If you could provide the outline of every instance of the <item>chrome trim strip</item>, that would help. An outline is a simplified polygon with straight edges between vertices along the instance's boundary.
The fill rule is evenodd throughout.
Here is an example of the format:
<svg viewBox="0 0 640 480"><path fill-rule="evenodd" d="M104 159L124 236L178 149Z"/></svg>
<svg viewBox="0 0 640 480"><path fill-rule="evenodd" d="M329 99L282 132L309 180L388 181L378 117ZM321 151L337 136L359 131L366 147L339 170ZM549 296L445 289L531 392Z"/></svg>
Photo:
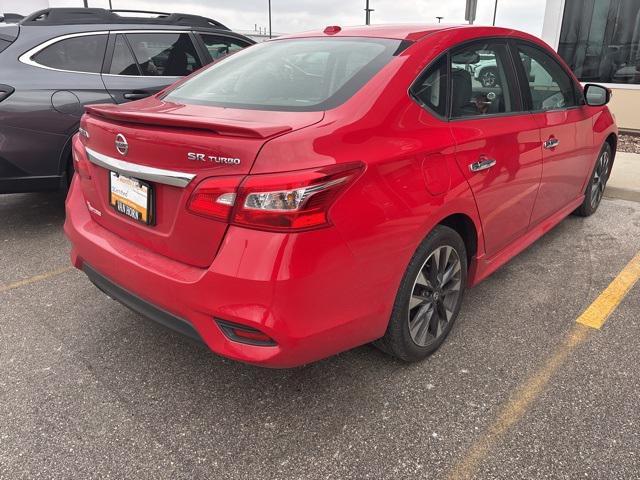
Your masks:
<svg viewBox="0 0 640 480"><path fill-rule="evenodd" d="M186 187L193 179L197 175L189 173L163 169L135 164L107 156L85 147L89 159L93 164L118 173L140 179L178 187Z"/></svg>

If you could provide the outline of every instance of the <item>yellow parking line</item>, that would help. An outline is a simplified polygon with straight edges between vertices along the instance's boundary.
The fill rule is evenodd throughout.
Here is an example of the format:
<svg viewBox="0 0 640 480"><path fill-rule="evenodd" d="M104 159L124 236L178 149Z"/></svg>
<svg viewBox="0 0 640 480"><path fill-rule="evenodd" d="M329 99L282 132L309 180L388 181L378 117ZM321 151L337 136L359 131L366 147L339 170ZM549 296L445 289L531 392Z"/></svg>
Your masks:
<svg viewBox="0 0 640 480"><path fill-rule="evenodd" d="M0 285L0 293L1 293L37 282L43 280L62 274L73 269L72 265L61 268L40 274L33 276L29 278L12 283L4 285Z"/></svg>
<svg viewBox="0 0 640 480"><path fill-rule="evenodd" d="M580 316L576 321L581 324L596 329L600 329L607 319L638 280L640 277L640 253L638 253L627 265L611 283L585 311Z"/></svg>
<svg viewBox="0 0 640 480"><path fill-rule="evenodd" d="M452 469L446 477L451 480L460 480L473 478L479 465L511 427L521 420L532 404L546 388L554 374L563 366L567 359L588 337L593 328L600 328L640 277L640 251L602 293L577 320L560 345L541 367L519 386L493 422L479 439L475 441L461 460Z"/></svg>

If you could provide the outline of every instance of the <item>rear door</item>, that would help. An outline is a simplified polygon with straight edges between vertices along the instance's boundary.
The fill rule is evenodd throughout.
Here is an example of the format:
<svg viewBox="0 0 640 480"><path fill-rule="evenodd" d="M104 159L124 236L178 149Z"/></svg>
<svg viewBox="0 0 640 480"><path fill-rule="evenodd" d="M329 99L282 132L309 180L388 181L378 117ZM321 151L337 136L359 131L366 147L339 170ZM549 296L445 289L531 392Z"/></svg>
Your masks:
<svg viewBox="0 0 640 480"><path fill-rule="evenodd" d="M456 159L474 194L483 226L486 252L490 258L527 231L532 210L540 181L542 165L539 127L531 115L523 109L506 40L484 40L468 44L452 51L450 55L451 97L450 111L452 132L456 142ZM495 79L488 87L475 74L478 69L486 69L489 64L495 73Z"/></svg>
<svg viewBox="0 0 640 480"><path fill-rule="evenodd" d="M542 180L531 218L531 224L534 225L558 211L583 194L585 182L595 160L593 152L592 120L582 99L582 95L572 78L554 58L540 47L530 43L517 41L514 46L514 61L519 71L520 82L523 87L523 96L526 108L530 110L541 131L543 162Z"/></svg>
<svg viewBox="0 0 640 480"><path fill-rule="evenodd" d="M158 92L179 79L199 69L203 63L194 44L192 34L186 31L158 31L122 32L112 31L110 37L107 58L102 76L106 88L116 103L122 103L148 97Z"/></svg>

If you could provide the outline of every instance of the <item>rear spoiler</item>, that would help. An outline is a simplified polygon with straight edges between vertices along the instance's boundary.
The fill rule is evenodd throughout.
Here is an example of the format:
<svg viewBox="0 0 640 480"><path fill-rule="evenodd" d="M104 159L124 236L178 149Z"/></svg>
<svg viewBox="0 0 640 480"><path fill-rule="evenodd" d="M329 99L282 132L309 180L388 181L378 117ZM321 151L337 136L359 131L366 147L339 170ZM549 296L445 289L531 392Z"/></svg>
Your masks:
<svg viewBox="0 0 640 480"><path fill-rule="evenodd" d="M267 138L293 130L291 125L268 124L246 121L208 117L195 117L171 113L153 113L141 111L125 110L117 105L106 104L85 106L85 110L88 114L116 121L137 124L201 130L207 130L221 135L257 138Z"/></svg>

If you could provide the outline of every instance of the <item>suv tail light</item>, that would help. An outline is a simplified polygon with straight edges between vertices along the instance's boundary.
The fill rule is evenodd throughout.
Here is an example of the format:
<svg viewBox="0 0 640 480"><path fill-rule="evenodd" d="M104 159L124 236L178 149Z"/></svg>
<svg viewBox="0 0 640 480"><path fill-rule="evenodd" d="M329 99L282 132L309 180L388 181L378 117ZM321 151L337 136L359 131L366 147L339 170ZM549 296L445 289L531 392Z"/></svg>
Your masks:
<svg viewBox="0 0 640 480"><path fill-rule="evenodd" d="M1 102L10 96L15 90L13 87L6 85L0 84L0 102Z"/></svg>
<svg viewBox="0 0 640 480"><path fill-rule="evenodd" d="M192 212L235 224L252 228L276 231L291 231L318 228L329 224L328 211L340 193L359 176L363 169L362 163L350 163L310 170L305 170L274 174L248 175L241 184L238 177L219 177L203 181L196 189L189 200L188 209Z"/></svg>

